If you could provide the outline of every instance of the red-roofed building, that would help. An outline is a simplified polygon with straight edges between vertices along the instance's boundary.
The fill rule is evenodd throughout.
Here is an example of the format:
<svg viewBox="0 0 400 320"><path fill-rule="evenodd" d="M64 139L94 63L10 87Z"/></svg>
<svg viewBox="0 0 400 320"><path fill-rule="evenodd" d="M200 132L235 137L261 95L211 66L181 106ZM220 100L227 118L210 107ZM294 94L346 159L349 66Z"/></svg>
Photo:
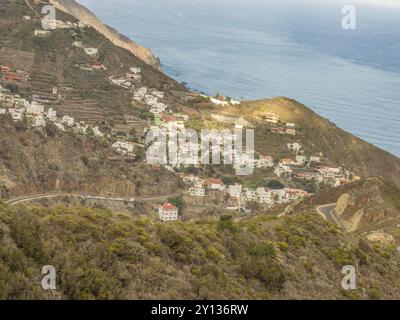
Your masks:
<svg viewBox="0 0 400 320"><path fill-rule="evenodd" d="M164 203L163 205L159 206L158 211L160 220L163 221L176 221L178 218L178 208L170 203Z"/></svg>
<svg viewBox="0 0 400 320"><path fill-rule="evenodd" d="M22 81L21 76L16 73L12 72L7 72L5 75L4 79L7 81Z"/></svg>

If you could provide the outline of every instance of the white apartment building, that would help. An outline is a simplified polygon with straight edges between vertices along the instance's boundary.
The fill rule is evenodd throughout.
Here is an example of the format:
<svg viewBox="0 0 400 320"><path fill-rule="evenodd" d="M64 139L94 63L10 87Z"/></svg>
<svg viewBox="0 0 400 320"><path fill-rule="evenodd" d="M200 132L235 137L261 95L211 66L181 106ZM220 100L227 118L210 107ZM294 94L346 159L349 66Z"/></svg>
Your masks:
<svg viewBox="0 0 400 320"><path fill-rule="evenodd" d="M178 208L170 203L164 203L163 205L158 208L159 219L162 221L174 221L178 220Z"/></svg>

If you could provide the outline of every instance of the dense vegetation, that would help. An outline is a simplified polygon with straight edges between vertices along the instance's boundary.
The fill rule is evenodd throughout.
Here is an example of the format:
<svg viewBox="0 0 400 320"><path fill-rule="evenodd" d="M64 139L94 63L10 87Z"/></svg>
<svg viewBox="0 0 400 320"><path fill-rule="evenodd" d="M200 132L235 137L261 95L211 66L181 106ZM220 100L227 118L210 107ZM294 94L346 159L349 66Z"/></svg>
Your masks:
<svg viewBox="0 0 400 320"><path fill-rule="evenodd" d="M332 225L326 223L314 214L295 215L278 220L266 215L235 222L230 217L222 217L219 222L203 222L162 224L153 222L147 217L134 218L129 215L78 207L74 208L56 207L48 209L21 207L10 207L0 204L0 299L50 298L71 299L123 299L166 298L170 299L255 298L261 299L278 298L398 298L399 273L398 268L399 258L393 247L373 247L367 242L344 235ZM357 290L344 292L341 288L341 269L346 263L358 266ZM56 292L42 291L40 284L42 278L41 269L45 265L53 265L57 272L57 288Z"/></svg>

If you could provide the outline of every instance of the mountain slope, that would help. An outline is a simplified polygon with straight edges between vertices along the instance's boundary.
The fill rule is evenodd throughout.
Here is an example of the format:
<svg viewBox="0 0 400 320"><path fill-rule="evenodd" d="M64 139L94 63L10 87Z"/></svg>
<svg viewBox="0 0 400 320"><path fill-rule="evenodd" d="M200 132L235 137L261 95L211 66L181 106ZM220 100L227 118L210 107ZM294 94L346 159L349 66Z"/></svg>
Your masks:
<svg viewBox="0 0 400 320"><path fill-rule="evenodd" d="M265 215L235 223L226 218L218 222L162 224L145 217L137 218L104 210L93 210L81 207L75 208L54 207L49 209L11 208L0 204L0 299L49 298L48 293L40 289L41 268L45 264L53 265L57 272L57 291L51 293L61 299L328 299L399 299L399 270L400 256L392 246L371 245L364 240L359 240L353 235L343 233L334 226L326 223L317 215L308 214L292 216L277 220ZM342 266L349 264L357 266L357 289L348 291L342 289Z"/></svg>
<svg viewBox="0 0 400 320"><path fill-rule="evenodd" d="M287 142L298 141L304 146L308 155L315 155L321 152L324 158L328 159L331 165L342 166L364 178L381 176L400 187L400 159L391 154L356 137L346 132L300 103L294 100L286 98L276 98L272 99L242 102L240 106L226 108L214 107L208 111L211 115L217 113L232 116L241 117L250 122L255 128L256 150L272 155L281 153L279 146L286 146ZM281 123L293 123L297 125L296 136L289 137L285 136L278 137L270 132L271 127L264 120L265 116L273 113L279 118Z"/></svg>
<svg viewBox="0 0 400 320"><path fill-rule="evenodd" d="M81 5L74 0L50 0L50 3L54 5L58 9L63 11L75 17L84 23L94 28L102 34L116 45L125 49L126 49L148 64L156 68L160 67L159 59L154 56L150 49L144 48L133 41L122 35L114 29L104 24L89 10L85 7Z"/></svg>

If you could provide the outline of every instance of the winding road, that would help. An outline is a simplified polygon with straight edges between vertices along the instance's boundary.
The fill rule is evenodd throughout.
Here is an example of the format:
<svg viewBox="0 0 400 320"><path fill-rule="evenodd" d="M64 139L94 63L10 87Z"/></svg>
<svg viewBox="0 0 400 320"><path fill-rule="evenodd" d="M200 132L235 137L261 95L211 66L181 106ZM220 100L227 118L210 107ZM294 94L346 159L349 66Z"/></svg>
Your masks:
<svg viewBox="0 0 400 320"><path fill-rule="evenodd" d="M95 200L99 200L119 202L125 202L146 201L157 201L164 200L170 197L177 196L181 196L183 193L176 193L167 195L163 195L146 197L124 198L118 197L114 197L94 196L81 194L61 193L49 193L45 194L29 195L12 198L4 201L7 204L13 206L22 203L29 202L42 199L48 199L66 197L79 198L84 199Z"/></svg>
<svg viewBox="0 0 400 320"><path fill-rule="evenodd" d="M342 228L342 227L335 215L335 211L336 203L332 203L332 204L321 205L317 207L317 210L320 215L324 217L324 219L335 223L340 227Z"/></svg>

